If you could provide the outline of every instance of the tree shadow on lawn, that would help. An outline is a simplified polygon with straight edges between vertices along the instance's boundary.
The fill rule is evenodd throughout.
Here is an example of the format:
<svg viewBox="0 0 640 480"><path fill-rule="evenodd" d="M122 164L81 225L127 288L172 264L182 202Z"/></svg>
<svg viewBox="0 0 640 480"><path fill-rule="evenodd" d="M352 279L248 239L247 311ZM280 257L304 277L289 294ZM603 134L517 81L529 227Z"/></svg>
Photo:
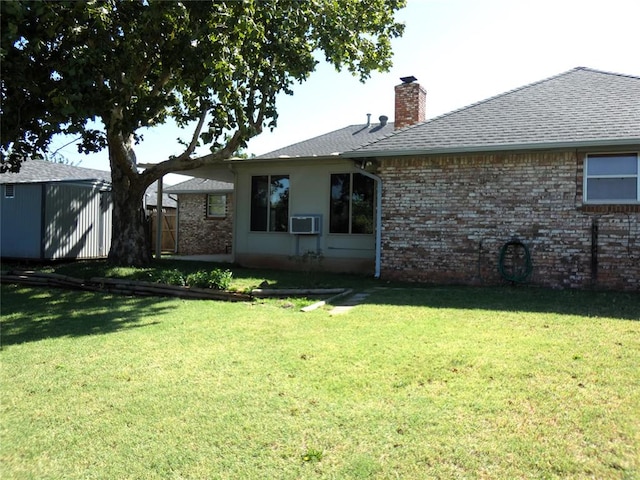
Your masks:
<svg viewBox="0 0 640 480"><path fill-rule="evenodd" d="M403 288L383 287L375 290L363 303L386 305L409 306L422 306L436 308L495 310L498 311L552 313L590 317L604 317L640 321L640 294L608 291L562 290L554 290L536 287L501 286L489 287L445 286L404 287Z"/></svg>
<svg viewBox="0 0 640 480"><path fill-rule="evenodd" d="M1 343L3 347L28 342L33 342L49 338L72 337L107 334L125 329L146 327L158 323L148 320L154 316L164 314L170 307L158 305L162 299L151 297L129 297L51 288L29 287L13 285L2 285L2 330Z"/></svg>

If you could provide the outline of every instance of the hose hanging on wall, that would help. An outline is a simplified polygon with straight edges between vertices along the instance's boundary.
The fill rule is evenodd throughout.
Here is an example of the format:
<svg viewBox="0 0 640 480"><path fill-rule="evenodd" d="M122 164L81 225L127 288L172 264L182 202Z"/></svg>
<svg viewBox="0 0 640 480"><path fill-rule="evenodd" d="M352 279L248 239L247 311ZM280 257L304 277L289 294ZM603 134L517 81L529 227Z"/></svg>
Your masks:
<svg viewBox="0 0 640 480"><path fill-rule="evenodd" d="M530 252L527 246L516 237L503 245L500 251L498 267L499 272L504 279L510 282L519 283L525 282L532 272L533 268ZM505 261L510 259L510 264Z"/></svg>

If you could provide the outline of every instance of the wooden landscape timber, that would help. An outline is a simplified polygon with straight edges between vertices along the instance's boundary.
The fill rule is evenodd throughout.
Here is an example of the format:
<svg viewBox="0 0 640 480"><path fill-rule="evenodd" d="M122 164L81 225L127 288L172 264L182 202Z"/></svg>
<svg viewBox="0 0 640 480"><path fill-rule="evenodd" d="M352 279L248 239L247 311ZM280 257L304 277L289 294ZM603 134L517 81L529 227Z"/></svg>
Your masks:
<svg viewBox="0 0 640 480"><path fill-rule="evenodd" d="M64 288L127 295L172 297L229 301L251 301L257 298L279 297L324 296L339 295L345 293L348 289L340 288L308 289L255 289L248 293L234 292L158 283L114 278L94 277L88 280L71 277L64 275L34 271L13 270L0 272L0 283L59 288Z"/></svg>

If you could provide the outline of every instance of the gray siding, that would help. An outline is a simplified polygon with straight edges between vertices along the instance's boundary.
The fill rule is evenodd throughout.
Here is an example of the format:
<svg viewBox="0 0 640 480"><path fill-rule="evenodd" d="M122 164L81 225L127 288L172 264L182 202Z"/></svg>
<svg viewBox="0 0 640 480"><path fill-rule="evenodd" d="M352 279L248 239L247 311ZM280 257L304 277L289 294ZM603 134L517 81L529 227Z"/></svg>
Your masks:
<svg viewBox="0 0 640 480"><path fill-rule="evenodd" d="M99 258L107 255L111 237L111 210L110 195L93 186L77 184L51 184L46 187L45 210L44 258L50 259L73 258Z"/></svg>
<svg viewBox="0 0 640 480"><path fill-rule="evenodd" d="M4 257L10 257L36 259L41 258L42 188L41 184L14 184L14 198L6 198L6 185L2 185L0 192L0 216L2 220L0 228L0 254Z"/></svg>

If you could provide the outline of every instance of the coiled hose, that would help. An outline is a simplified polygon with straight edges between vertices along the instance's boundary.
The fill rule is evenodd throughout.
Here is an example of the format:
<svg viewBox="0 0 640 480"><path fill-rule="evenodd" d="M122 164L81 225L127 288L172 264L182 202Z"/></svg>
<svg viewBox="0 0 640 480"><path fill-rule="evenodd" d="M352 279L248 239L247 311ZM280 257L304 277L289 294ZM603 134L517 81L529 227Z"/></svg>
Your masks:
<svg viewBox="0 0 640 480"><path fill-rule="evenodd" d="M515 283L522 283L526 281L531 274L533 269L533 266L529 249L523 242L518 239L512 239L504 244L500 251L498 267L499 272L503 279ZM523 264L517 264L514 262L509 266L505 266L505 260L510 247L512 251L511 259L518 258L517 254L517 250L520 249L523 251L523 256L524 260Z"/></svg>

